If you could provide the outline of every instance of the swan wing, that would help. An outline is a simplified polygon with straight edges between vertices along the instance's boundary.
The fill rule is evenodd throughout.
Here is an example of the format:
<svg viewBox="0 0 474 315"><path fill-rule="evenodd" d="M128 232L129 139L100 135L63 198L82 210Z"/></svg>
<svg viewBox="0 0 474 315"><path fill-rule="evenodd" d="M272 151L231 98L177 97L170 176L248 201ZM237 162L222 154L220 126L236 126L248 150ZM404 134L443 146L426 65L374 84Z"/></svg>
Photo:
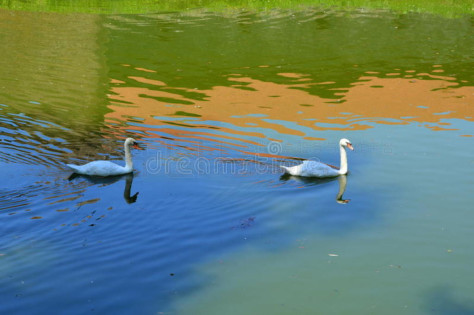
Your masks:
<svg viewBox="0 0 474 315"><path fill-rule="evenodd" d="M67 164L68 167L78 174L96 176L108 176L119 175L123 174L130 173L132 170L122 166L116 164L109 161L94 161L84 165L80 165L80 166L72 164Z"/></svg>
<svg viewBox="0 0 474 315"><path fill-rule="evenodd" d="M292 167L280 166L288 173L295 176L316 177L331 177L339 175L339 172L326 164L319 162L306 160L301 164Z"/></svg>
<svg viewBox="0 0 474 315"><path fill-rule="evenodd" d="M315 177L330 177L339 175L339 172L328 165L320 162L314 161L304 161L302 165L302 176Z"/></svg>

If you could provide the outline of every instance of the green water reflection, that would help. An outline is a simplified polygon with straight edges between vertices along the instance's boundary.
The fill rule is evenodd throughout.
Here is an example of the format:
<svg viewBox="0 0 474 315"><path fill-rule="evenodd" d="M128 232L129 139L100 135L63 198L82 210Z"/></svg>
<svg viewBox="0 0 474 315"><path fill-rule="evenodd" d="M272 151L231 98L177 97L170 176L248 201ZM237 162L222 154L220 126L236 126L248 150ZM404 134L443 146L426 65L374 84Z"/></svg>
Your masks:
<svg viewBox="0 0 474 315"><path fill-rule="evenodd" d="M203 10L203 8L214 11L227 13L242 10L250 10L266 12L287 9L300 11L309 9L345 11L360 10L391 10L402 13L412 12L425 13L435 13L443 16L456 17L463 15L472 15L473 11L472 3L468 0L461 0L448 2L441 0L417 0L413 1L401 0L397 1L363 0L342 1L338 0L247 0L222 1L198 0L171 0L163 2L158 2L151 0L134 1L130 0L117 0L113 1L99 0L77 1L73 2L66 0L0 0L0 7L16 10L22 10L52 12L73 12L115 14L139 14L157 12L168 12L196 10Z"/></svg>

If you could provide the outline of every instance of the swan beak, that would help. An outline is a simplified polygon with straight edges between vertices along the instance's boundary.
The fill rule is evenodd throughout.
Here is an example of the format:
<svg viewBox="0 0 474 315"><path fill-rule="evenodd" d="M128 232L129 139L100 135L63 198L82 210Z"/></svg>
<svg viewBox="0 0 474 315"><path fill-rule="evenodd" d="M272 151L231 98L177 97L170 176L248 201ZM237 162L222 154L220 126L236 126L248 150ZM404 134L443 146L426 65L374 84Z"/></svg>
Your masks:
<svg viewBox="0 0 474 315"><path fill-rule="evenodd" d="M132 146L134 149L143 150L143 149L136 141Z"/></svg>
<svg viewBox="0 0 474 315"><path fill-rule="evenodd" d="M348 143L347 146L350 150L354 150L354 149L351 143Z"/></svg>

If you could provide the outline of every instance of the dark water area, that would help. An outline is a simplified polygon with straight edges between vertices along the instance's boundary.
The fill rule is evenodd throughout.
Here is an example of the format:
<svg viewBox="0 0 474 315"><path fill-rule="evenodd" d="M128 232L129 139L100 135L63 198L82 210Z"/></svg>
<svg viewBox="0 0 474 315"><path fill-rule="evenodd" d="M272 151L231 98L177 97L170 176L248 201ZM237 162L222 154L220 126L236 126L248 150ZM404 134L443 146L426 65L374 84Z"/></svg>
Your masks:
<svg viewBox="0 0 474 315"><path fill-rule="evenodd" d="M473 187L474 25L471 17L449 19L430 15L375 12L270 11L263 13L239 12L218 13L197 12L138 15L106 15L35 13L2 10L0 16L0 219L2 227L0 250L0 314L89 313L114 314L368 314L471 314L474 310L472 271L473 252L472 207L469 198ZM351 140L356 150L348 153L349 175L326 180L282 176L280 165L295 165L305 158L339 165L338 141L343 137ZM64 164L106 159L123 165L123 140L134 136L142 149L133 150L134 174L109 178L74 177Z"/></svg>

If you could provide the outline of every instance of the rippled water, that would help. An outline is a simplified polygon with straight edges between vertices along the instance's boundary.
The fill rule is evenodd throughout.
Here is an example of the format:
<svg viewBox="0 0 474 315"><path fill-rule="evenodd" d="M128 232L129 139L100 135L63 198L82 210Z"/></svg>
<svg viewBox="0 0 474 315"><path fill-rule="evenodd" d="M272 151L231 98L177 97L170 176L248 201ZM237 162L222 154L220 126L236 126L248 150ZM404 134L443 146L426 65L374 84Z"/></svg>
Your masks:
<svg viewBox="0 0 474 315"><path fill-rule="evenodd" d="M471 196L473 184L474 29L471 17L448 19L426 15L357 12L337 13L309 10L291 11L209 13L198 12L139 15L69 15L0 11L0 171L0 217L3 232L0 244L0 314L86 313L193 314L401 314L465 314L474 312L471 263L474 259ZM294 165L301 159L316 159L338 165L337 141L349 137L356 150L348 153L350 175L330 180L307 180L283 177L279 165ZM142 148L133 152L135 171L133 175L103 179L71 176L64 163L108 159L121 163L124 138L136 137Z"/></svg>

